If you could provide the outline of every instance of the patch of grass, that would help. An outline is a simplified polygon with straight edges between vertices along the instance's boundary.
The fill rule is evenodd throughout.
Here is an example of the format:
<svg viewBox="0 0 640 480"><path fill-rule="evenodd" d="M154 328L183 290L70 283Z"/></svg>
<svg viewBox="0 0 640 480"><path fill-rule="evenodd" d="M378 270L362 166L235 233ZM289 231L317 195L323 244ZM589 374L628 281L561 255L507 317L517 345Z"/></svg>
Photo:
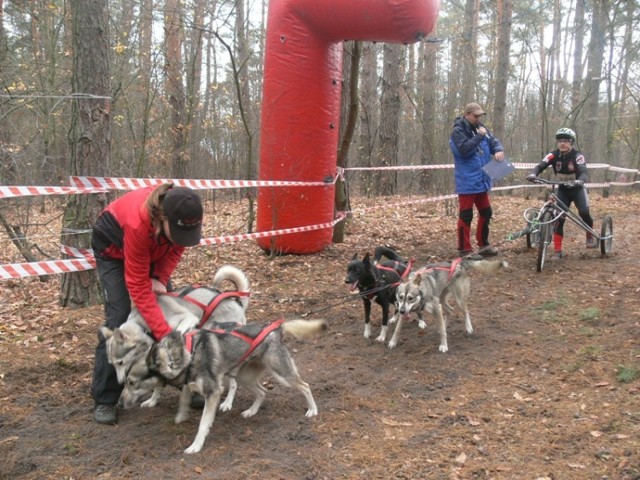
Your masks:
<svg viewBox="0 0 640 480"><path fill-rule="evenodd" d="M63 369L67 369L72 368L73 365L70 363L65 359L61 357L56 360L56 366L59 368Z"/></svg>
<svg viewBox="0 0 640 480"><path fill-rule="evenodd" d="M580 355L584 356L592 360L596 360L597 358L601 356L603 350L601 346L595 345L588 345L580 349Z"/></svg>
<svg viewBox="0 0 640 480"><path fill-rule="evenodd" d="M591 307L581 311L579 315L579 320L584 321L589 321L596 320L600 319L600 312L598 308L596 307Z"/></svg>
<svg viewBox="0 0 640 480"><path fill-rule="evenodd" d="M640 377L640 369L635 367L628 367L623 365L619 365L616 369L617 375L616 377L619 382L624 383L630 383L634 381Z"/></svg>
<svg viewBox="0 0 640 480"><path fill-rule="evenodd" d="M595 337L599 335L597 331L594 329L589 327L585 327L580 329L580 333L582 336L590 338Z"/></svg>
<svg viewBox="0 0 640 480"><path fill-rule="evenodd" d="M64 445L64 449L66 450L68 454L74 456L79 454L80 452L80 448L78 444L74 443L68 443Z"/></svg>
<svg viewBox="0 0 640 480"><path fill-rule="evenodd" d="M584 365L580 362L576 361L565 366L563 369L564 370L569 373L574 373L580 370L583 366Z"/></svg>
<svg viewBox="0 0 640 480"><path fill-rule="evenodd" d="M544 312L557 311L559 307L568 305L567 304L566 300L562 299L551 299L546 301L536 308L536 310Z"/></svg>

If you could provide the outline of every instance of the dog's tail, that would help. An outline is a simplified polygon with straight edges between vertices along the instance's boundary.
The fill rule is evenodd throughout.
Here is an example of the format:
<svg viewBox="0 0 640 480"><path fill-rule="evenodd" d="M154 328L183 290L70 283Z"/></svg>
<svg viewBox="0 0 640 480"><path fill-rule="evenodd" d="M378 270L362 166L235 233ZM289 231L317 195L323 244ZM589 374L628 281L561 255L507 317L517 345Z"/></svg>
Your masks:
<svg viewBox="0 0 640 480"><path fill-rule="evenodd" d="M388 246L377 246L374 251L374 262L379 264L382 260L382 257L385 257L390 260L402 263L406 263L408 261L402 257L392 248Z"/></svg>
<svg viewBox="0 0 640 480"><path fill-rule="evenodd" d="M503 269L507 269L509 265L505 260L498 259L492 260L465 258L462 262L463 268L468 269L472 269L477 270L483 273L488 273L490 274L495 273Z"/></svg>
<svg viewBox="0 0 640 480"><path fill-rule="evenodd" d="M228 281L234 284L236 291L250 293L250 285L247 277L241 269L231 265L223 265L216 273L213 280L213 287L220 291L224 291L223 284L224 281ZM239 299L244 310L247 310L249 299L249 295L242 295Z"/></svg>
<svg viewBox="0 0 640 480"><path fill-rule="evenodd" d="M328 323L324 320L310 320L295 319L286 321L282 324L281 328L284 333L290 335L299 340L311 339L317 337L328 329Z"/></svg>

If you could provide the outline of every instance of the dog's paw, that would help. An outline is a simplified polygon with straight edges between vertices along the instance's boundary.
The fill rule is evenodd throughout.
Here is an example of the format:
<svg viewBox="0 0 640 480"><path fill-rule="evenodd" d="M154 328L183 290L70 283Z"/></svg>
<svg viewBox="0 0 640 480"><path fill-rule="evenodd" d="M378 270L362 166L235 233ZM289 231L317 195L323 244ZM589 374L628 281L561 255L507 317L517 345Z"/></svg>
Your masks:
<svg viewBox="0 0 640 480"><path fill-rule="evenodd" d="M186 449L184 451L185 454L192 454L197 453L201 451L203 445L202 444L198 445L197 442L194 442L193 444Z"/></svg>
<svg viewBox="0 0 640 480"><path fill-rule="evenodd" d="M365 324L364 334L364 338L367 339L369 339L371 335L371 329L370 324Z"/></svg>
<svg viewBox="0 0 640 480"><path fill-rule="evenodd" d="M188 410L187 412L178 412L174 420L175 424L179 424L187 420L189 416Z"/></svg>
<svg viewBox="0 0 640 480"><path fill-rule="evenodd" d="M227 400L226 400L219 405L219 410L222 412L227 412L231 410L232 408L232 402L230 402Z"/></svg>
<svg viewBox="0 0 640 480"><path fill-rule="evenodd" d="M257 414L258 409L249 408L241 413L242 417L245 418L249 418Z"/></svg>
<svg viewBox="0 0 640 480"><path fill-rule="evenodd" d="M379 335L376 339L377 343L378 342L384 343L386 339L387 331L388 326L383 326Z"/></svg>
<svg viewBox="0 0 640 480"><path fill-rule="evenodd" d="M440 345L439 347L439 351L443 353L446 353L448 350L448 345L444 344L446 345Z"/></svg>
<svg viewBox="0 0 640 480"><path fill-rule="evenodd" d="M309 418L312 417L316 416L318 415L318 411L317 408L313 408L315 409L311 409L307 410L307 411L305 416Z"/></svg>
<svg viewBox="0 0 640 480"><path fill-rule="evenodd" d="M390 318L388 322L389 324L393 324L396 323L397 319L397 315L398 314L394 315Z"/></svg>
<svg viewBox="0 0 640 480"><path fill-rule="evenodd" d="M156 406L157 404L157 399L153 398L151 398L141 403L141 407L146 408L151 408Z"/></svg>
<svg viewBox="0 0 640 480"><path fill-rule="evenodd" d="M418 327L421 329L426 329L427 325L425 321L423 320L419 320Z"/></svg>
<svg viewBox="0 0 640 480"><path fill-rule="evenodd" d="M388 344L388 348L391 349L395 348L397 344L397 342L392 339Z"/></svg>

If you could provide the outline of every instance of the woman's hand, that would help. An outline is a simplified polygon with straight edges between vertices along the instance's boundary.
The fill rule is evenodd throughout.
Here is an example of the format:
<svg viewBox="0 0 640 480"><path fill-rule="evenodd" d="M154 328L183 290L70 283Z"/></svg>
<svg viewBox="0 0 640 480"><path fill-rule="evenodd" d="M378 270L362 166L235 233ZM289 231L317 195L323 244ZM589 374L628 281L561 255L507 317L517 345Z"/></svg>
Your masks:
<svg viewBox="0 0 640 480"><path fill-rule="evenodd" d="M152 279L152 289L153 293L160 294L166 293L167 291L166 286L156 279Z"/></svg>

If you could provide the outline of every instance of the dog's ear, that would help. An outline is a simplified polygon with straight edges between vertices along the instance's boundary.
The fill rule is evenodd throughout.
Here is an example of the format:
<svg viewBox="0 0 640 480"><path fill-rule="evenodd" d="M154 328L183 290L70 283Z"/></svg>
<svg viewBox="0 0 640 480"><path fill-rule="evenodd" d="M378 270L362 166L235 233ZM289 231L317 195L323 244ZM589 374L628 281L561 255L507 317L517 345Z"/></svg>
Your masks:
<svg viewBox="0 0 640 480"><path fill-rule="evenodd" d="M353 258L352 256L352 260L358 260L358 253L354 253Z"/></svg>
<svg viewBox="0 0 640 480"><path fill-rule="evenodd" d="M422 278L421 274L417 273L413 281L415 285L420 285L421 281L422 283Z"/></svg>
<svg viewBox="0 0 640 480"><path fill-rule="evenodd" d="M124 343L127 339L127 337L124 331L120 328L117 328L113 330L113 337L117 343Z"/></svg>
<svg viewBox="0 0 640 480"><path fill-rule="evenodd" d="M102 326L102 327L99 328L99 335L103 336L102 337L102 339L107 340L112 337L114 332L110 329L107 327Z"/></svg>

